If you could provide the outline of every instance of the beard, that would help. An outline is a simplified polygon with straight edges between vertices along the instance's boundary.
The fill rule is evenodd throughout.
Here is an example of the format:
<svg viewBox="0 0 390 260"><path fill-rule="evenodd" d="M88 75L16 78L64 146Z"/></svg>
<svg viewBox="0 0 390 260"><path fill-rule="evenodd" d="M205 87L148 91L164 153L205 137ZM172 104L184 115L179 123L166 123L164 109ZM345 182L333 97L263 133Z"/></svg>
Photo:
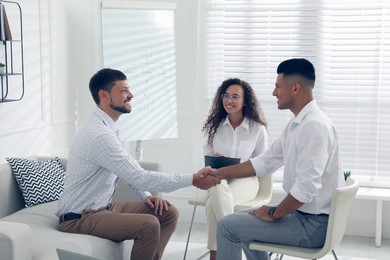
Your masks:
<svg viewBox="0 0 390 260"><path fill-rule="evenodd" d="M123 106L118 106L114 105L111 101L110 106L111 108L116 111L122 113L129 113L131 112L131 108L127 108Z"/></svg>

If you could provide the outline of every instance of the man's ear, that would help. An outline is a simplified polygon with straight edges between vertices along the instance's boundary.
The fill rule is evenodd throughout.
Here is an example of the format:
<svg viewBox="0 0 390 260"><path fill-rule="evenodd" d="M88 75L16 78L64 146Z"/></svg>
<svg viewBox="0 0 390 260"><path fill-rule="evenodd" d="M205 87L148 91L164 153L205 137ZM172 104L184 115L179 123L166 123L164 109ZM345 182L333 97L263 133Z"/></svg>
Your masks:
<svg viewBox="0 0 390 260"><path fill-rule="evenodd" d="M104 100L107 101L109 97L108 96L108 92L101 89L101 91L100 89L98 93L100 101L100 102Z"/></svg>
<svg viewBox="0 0 390 260"><path fill-rule="evenodd" d="M297 82L293 84L293 92L294 94L298 94L300 92L301 88L302 87L300 83Z"/></svg>

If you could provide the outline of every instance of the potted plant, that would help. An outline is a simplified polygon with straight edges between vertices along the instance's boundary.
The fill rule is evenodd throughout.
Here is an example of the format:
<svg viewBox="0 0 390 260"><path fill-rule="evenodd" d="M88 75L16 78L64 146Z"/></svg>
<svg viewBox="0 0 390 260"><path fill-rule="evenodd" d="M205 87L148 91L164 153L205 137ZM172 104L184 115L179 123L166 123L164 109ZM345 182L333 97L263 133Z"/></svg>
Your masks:
<svg viewBox="0 0 390 260"><path fill-rule="evenodd" d="M0 62L0 74L4 74L5 72L5 66L6 68L5 64Z"/></svg>

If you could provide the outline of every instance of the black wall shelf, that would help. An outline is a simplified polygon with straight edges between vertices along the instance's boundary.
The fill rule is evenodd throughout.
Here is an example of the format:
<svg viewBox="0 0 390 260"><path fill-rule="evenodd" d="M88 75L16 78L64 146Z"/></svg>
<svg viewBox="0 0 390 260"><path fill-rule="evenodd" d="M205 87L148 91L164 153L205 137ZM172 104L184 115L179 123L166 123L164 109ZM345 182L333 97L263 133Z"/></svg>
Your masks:
<svg viewBox="0 0 390 260"><path fill-rule="evenodd" d="M4 12L1 12L2 25L0 29L0 56L0 63L5 64L4 71L0 71L0 80L1 90L0 103L18 101L23 98L25 89L24 84L24 64L23 41L23 24L22 11L21 7L17 2L0 0L1 7ZM6 25L4 15L6 12L3 10L12 10L10 9L18 11L20 31L19 35L5 36L7 35L4 31Z"/></svg>

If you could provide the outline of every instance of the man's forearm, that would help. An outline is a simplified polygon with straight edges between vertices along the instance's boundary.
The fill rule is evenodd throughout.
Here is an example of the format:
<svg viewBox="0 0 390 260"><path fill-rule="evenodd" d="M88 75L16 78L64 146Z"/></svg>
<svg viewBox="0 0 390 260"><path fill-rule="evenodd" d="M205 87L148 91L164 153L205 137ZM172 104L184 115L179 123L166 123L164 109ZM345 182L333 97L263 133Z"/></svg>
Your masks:
<svg viewBox="0 0 390 260"><path fill-rule="evenodd" d="M274 214L274 215L276 218L280 218L284 216L297 209L304 204L296 199L289 193L280 203L276 208Z"/></svg>
<svg viewBox="0 0 390 260"><path fill-rule="evenodd" d="M230 166L221 168L216 170L217 172L217 177L221 179L242 178L256 176L256 174L255 170L252 165L252 164L249 160L244 162L237 165Z"/></svg>

